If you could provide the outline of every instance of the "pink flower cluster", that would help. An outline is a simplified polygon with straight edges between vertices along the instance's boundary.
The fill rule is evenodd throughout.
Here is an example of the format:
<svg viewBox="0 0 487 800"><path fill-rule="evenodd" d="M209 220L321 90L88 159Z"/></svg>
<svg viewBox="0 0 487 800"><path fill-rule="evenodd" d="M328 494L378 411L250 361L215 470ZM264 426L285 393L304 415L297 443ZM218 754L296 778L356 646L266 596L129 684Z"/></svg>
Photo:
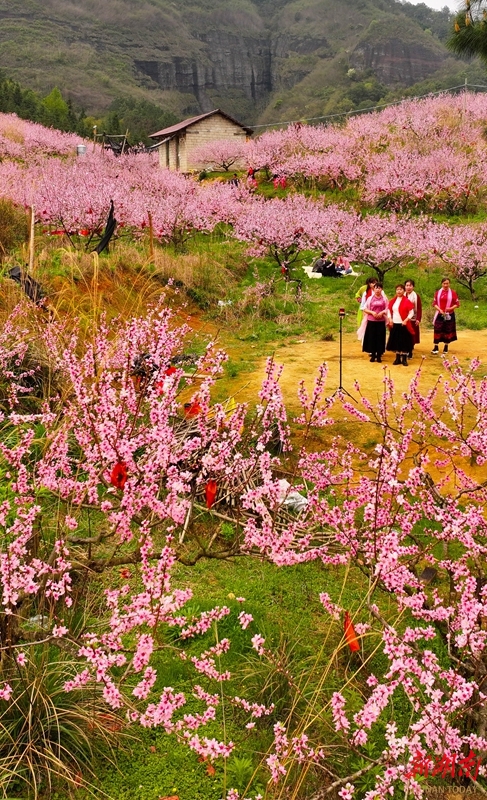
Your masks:
<svg viewBox="0 0 487 800"><path fill-rule="evenodd" d="M56 322L48 322L41 333L68 391L61 416L54 396L38 414L23 414L20 402L3 413L1 455L7 490L0 506L1 624L9 625L20 604L41 603L52 612L36 622L50 646L76 647L77 673L66 674L65 691L98 686L109 707L144 727L162 726L205 757L229 756L234 745L204 736L204 727L219 720L222 694L251 717L245 724L249 737L256 721L273 711L257 699L232 696L225 659L232 643L219 632L231 611L225 604L200 612L192 604L192 591L174 581L174 570L181 553L178 544L194 497L211 475L231 487L243 530L241 552L251 552L280 566L318 560L326 567L361 571L352 608L343 609L343 600L331 583L320 596L328 638L344 658L343 610L353 614L356 634L362 637L360 657L379 650L384 669L369 674L360 699L351 702L346 677L323 689L323 730L315 735L277 723L267 765L272 780L279 781L295 764L324 762L330 755L327 727L358 754L379 725L387 730L374 795L386 799L394 786L402 790L409 763L417 752L460 754L473 750L483 756L487 749L480 710L485 700L482 665L487 655L487 524L484 511L487 495L483 471L487 455L487 381L477 375L478 361L465 370L453 359L445 363L445 386L421 393L419 372L412 379L407 393L397 397L390 377L376 406L365 400L349 413L356 426L362 417L375 423L381 441L372 453L337 438L321 449L307 446L307 436L331 421L333 402L326 398L325 370L321 369L310 395L300 388L300 451L294 454L279 379L282 370L269 360L256 414L211 403L211 390L226 356L210 344L198 363L195 379L188 378L188 394L202 411L189 420L182 414L178 372L166 375L173 356L183 350L185 331L177 326L169 310L161 305L142 318L101 323L92 339L71 336ZM75 598L73 572L113 576L95 625L79 635L65 612ZM155 653L162 646L196 671L189 714L186 695L175 687L160 686ZM308 504L298 515L281 515L281 474L292 475L293 487L306 488ZM296 689L291 667L274 654L271 641L258 633L249 638L257 658L264 659ZM18 314L12 320L8 339L0 339L0 362L9 363L10 345L22 371L23 349L15 349L26 325ZM23 637L12 643L17 673L29 668L38 637ZM408 709L408 724L399 737L392 721L398 693ZM0 702L11 702L19 689L12 672L1 676ZM276 424L285 450L280 456L271 455L268 446ZM209 530L200 555L223 556ZM127 474L122 487L109 480L116 463L126 464ZM237 610L234 621L245 629L251 622L251 614ZM133 376L142 363L145 369L143 386ZM157 389L162 374L169 378L163 394ZM62 509L58 521L45 511L55 507ZM426 566L433 572L431 582L421 572ZM46 536L38 537L40 515ZM194 643L198 636L206 637L200 649ZM354 789L345 785L341 795L347 797ZM88 525L94 514L99 522L95 528Z"/></svg>

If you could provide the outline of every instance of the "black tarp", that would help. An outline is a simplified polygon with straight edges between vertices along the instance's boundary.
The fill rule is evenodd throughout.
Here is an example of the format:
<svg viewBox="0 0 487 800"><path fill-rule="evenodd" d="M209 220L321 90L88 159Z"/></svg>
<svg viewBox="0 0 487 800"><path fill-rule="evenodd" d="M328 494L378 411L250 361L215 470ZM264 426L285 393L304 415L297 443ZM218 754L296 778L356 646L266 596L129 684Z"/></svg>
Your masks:
<svg viewBox="0 0 487 800"><path fill-rule="evenodd" d="M110 202L110 209L108 217L106 223L105 230L100 241L94 251L99 254L103 252L103 250L107 249L110 241L116 229L117 221L114 216L114 204L112 199Z"/></svg>
<svg viewBox="0 0 487 800"><path fill-rule="evenodd" d="M45 298L45 294L40 284L27 273L21 269L17 264L9 270L8 276L21 286L24 292L29 299L36 304L38 304Z"/></svg>

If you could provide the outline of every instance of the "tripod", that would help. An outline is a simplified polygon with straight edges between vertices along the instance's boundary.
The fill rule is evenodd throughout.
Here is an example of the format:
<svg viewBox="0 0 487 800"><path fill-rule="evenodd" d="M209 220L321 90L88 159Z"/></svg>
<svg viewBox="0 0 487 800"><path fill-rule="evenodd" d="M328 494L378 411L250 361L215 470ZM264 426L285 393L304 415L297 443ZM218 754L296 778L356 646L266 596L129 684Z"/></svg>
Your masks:
<svg viewBox="0 0 487 800"><path fill-rule="evenodd" d="M343 387L342 380L343 351L343 320L346 313L344 308L340 308L338 313L339 319L339 386L333 393L330 398L330 399L338 395L346 395L356 402L354 397Z"/></svg>

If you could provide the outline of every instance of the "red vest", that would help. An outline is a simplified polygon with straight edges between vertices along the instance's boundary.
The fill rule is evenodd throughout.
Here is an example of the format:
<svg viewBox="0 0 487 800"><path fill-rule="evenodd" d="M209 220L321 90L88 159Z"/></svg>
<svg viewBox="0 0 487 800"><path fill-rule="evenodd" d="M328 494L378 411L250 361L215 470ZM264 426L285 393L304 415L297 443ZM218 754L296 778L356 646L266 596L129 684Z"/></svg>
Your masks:
<svg viewBox="0 0 487 800"><path fill-rule="evenodd" d="M408 298L403 294L399 307L399 313L403 321L405 320L411 310L414 310L414 306ZM395 296L389 301L388 306L391 318L393 312L392 310L395 303L398 298ZM408 320L406 326L410 334L414 336L415 330L411 320Z"/></svg>

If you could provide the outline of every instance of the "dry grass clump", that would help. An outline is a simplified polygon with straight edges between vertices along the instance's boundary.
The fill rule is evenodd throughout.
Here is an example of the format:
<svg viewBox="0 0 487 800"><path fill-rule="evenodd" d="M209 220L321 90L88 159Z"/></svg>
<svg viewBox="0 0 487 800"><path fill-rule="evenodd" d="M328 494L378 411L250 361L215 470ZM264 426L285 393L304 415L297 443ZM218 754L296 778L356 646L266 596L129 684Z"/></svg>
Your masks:
<svg viewBox="0 0 487 800"><path fill-rule="evenodd" d="M26 214L24 209L16 205L11 201L5 198L0 197L0 263L5 259L13 248L21 246L26 241L28 234L28 227Z"/></svg>
<svg viewBox="0 0 487 800"><path fill-rule="evenodd" d="M71 318L79 319L83 328L103 312L110 319L116 316L126 317L143 313L147 307L157 301L163 291L161 284L155 279L146 256L134 246L117 241L110 252L99 255L93 252L80 251L70 247L50 247L48 242L36 257L36 278L41 283L49 298L49 306L55 316L67 321Z"/></svg>
<svg viewBox="0 0 487 800"><path fill-rule="evenodd" d="M166 251L160 251L155 254L154 263L154 276L163 284L170 284L185 291L188 297L202 308L207 309L217 304L218 300L224 299L235 284L235 279L231 270L221 261L216 259L213 253L206 251L174 255Z"/></svg>
<svg viewBox="0 0 487 800"><path fill-rule="evenodd" d="M87 253L67 246L59 247L59 241L48 241L43 237L42 248L37 250L32 277L39 282L46 296L45 304L38 306L27 298L20 286L8 277L8 270L15 264L23 265L26 259L9 257L4 264L0 296L0 330L4 330L6 323L16 314L15 329L26 346L22 359L14 359L6 366L15 376L14 383L20 387L17 410L38 411L44 399L58 397L61 404L70 387L64 387L52 355L44 341L43 333L50 320L62 325L66 338L74 331L82 339L92 337L102 316L109 320L141 316L163 296L167 303L175 302L176 309L184 305L186 316L191 309L188 296L205 306L210 297L221 296L226 279L207 256L171 255L163 251L156 252L155 264L149 262L142 249L117 240L108 254ZM7 407L10 401L9 379L0 377L0 406ZM181 294L186 295L186 303L182 303Z"/></svg>
<svg viewBox="0 0 487 800"><path fill-rule="evenodd" d="M96 780L95 764L108 759L115 769L117 749L129 742L125 721L106 708L99 688L68 693L64 689L65 679L76 676L77 664L43 644L31 653L20 677L19 671L2 663L2 676L15 686L14 699L4 707L0 716L0 793L2 797L28 797L34 800L56 796L71 797L73 792L83 786L91 796L95 796L91 782Z"/></svg>

